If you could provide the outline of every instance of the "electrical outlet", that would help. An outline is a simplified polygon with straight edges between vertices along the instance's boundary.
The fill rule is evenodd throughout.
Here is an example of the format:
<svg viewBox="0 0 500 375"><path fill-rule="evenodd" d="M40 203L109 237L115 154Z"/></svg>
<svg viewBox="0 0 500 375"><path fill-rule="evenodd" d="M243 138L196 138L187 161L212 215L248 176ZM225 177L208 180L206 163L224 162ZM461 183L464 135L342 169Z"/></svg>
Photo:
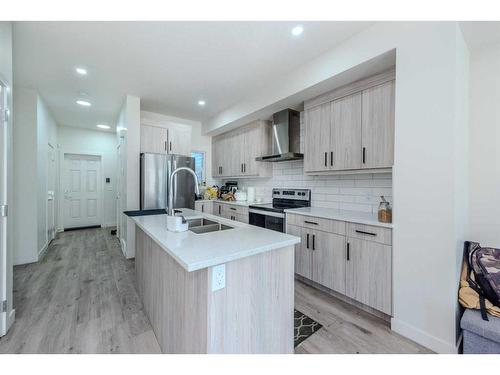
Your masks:
<svg viewBox="0 0 500 375"><path fill-rule="evenodd" d="M212 291L216 291L224 288L225 286L225 264L223 264L212 267Z"/></svg>

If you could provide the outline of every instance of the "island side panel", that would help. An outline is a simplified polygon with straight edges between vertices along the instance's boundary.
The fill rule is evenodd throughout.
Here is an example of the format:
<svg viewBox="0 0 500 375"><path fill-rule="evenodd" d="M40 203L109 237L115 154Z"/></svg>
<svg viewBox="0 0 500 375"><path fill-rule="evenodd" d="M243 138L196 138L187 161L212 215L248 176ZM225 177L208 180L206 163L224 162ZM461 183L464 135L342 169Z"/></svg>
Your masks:
<svg viewBox="0 0 500 375"><path fill-rule="evenodd" d="M226 288L213 292L209 288L208 313L208 353L293 353L294 274L294 247L290 246L235 261L226 264ZM211 281L211 268L208 276Z"/></svg>
<svg viewBox="0 0 500 375"><path fill-rule="evenodd" d="M206 269L193 272L187 272L146 234L137 227L136 242L136 269L138 290L145 309L163 353L207 353L207 295L208 273Z"/></svg>

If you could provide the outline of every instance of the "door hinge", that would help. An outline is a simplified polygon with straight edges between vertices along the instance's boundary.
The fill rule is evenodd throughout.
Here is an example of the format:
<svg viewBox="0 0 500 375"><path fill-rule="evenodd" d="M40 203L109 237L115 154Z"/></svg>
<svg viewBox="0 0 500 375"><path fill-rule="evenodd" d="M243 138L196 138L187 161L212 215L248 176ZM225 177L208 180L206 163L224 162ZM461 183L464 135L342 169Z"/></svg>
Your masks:
<svg viewBox="0 0 500 375"><path fill-rule="evenodd" d="M8 122L9 120L9 110L7 109L2 109L0 112L0 121L4 122Z"/></svg>
<svg viewBox="0 0 500 375"><path fill-rule="evenodd" d="M8 215L8 205L1 205L0 208L0 216L3 217L7 217Z"/></svg>
<svg viewBox="0 0 500 375"><path fill-rule="evenodd" d="M3 302L2 300L1 309L2 314L3 312L7 312L7 300L4 300Z"/></svg>

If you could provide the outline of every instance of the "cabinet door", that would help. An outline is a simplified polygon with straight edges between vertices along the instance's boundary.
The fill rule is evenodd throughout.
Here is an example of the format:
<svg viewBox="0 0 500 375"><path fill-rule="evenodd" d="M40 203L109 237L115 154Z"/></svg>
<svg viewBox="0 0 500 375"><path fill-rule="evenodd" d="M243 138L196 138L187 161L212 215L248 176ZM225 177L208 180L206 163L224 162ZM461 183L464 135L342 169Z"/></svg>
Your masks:
<svg viewBox="0 0 500 375"><path fill-rule="evenodd" d="M255 159L258 157L263 155L262 150L263 133L263 129L258 124L247 128L242 132L242 148L243 152L242 161L242 175L249 176L257 176L259 173L257 161Z"/></svg>
<svg viewBox="0 0 500 375"><path fill-rule="evenodd" d="M317 171L323 171L331 169L328 159L330 150L331 103L327 103L322 105L308 109L305 114L305 124L304 165L304 169L306 172Z"/></svg>
<svg viewBox="0 0 500 375"><path fill-rule="evenodd" d="M346 265L346 295L362 303L387 314L391 316L392 310L392 276L391 246L353 238L348 238L348 255Z"/></svg>
<svg viewBox="0 0 500 375"><path fill-rule="evenodd" d="M236 131L227 135L227 143L226 147L228 151L224 154L225 158L225 164L227 167L227 172L226 176L234 177L242 175L242 170L243 146L244 148L243 139L243 133L240 131Z"/></svg>
<svg viewBox="0 0 500 375"><path fill-rule="evenodd" d="M140 151L143 153L167 153L167 129L159 127L146 125L141 125L140 130L141 128Z"/></svg>
<svg viewBox="0 0 500 375"><path fill-rule="evenodd" d="M332 105L331 148L329 158L329 162L331 169L336 170L360 169L361 165L361 122L362 118L361 103L361 93L357 93L334 101Z"/></svg>
<svg viewBox="0 0 500 375"><path fill-rule="evenodd" d="M172 127L168 129L168 153L178 155L191 156L191 129L187 128L180 128Z"/></svg>
<svg viewBox="0 0 500 375"><path fill-rule="evenodd" d="M212 175L215 177L220 177L224 175L225 169L224 150L225 152L226 139L223 135L218 137L214 137L212 142Z"/></svg>
<svg viewBox="0 0 500 375"><path fill-rule="evenodd" d="M310 250L307 245L306 230L300 227L292 225L287 225L287 233L301 238L301 242L295 245L295 273L309 279L312 279L312 247ZM311 245L309 242L309 246Z"/></svg>
<svg viewBox="0 0 500 375"><path fill-rule="evenodd" d="M310 235L310 246L313 250L313 271L312 280L331 289L343 294L345 293L345 272L346 254L345 237L340 235L319 231L309 231Z"/></svg>
<svg viewBox="0 0 500 375"><path fill-rule="evenodd" d="M215 203L214 201L213 206L213 214L217 216L222 216L223 212L224 212L223 207L223 205L219 203Z"/></svg>
<svg viewBox="0 0 500 375"><path fill-rule="evenodd" d="M394 105L395 85L394 80L368 89L362 92L362 161L361 168L373 168L392 167L394 159Z"/></svg>

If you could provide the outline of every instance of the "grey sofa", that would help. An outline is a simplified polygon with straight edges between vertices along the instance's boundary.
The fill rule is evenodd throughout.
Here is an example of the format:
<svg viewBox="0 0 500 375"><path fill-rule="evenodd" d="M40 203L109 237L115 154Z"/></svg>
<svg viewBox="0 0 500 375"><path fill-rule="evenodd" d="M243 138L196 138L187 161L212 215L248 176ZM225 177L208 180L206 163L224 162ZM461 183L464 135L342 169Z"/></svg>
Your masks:
<svg viewBox="0 0 500 375"><path fill-rule="evenodd" d="M482 319L480 311L467 308L461 320L461 327L463 331L463 350L464 354L500 354L500 318L495 317L488 315L489 322Z"/></svg>

